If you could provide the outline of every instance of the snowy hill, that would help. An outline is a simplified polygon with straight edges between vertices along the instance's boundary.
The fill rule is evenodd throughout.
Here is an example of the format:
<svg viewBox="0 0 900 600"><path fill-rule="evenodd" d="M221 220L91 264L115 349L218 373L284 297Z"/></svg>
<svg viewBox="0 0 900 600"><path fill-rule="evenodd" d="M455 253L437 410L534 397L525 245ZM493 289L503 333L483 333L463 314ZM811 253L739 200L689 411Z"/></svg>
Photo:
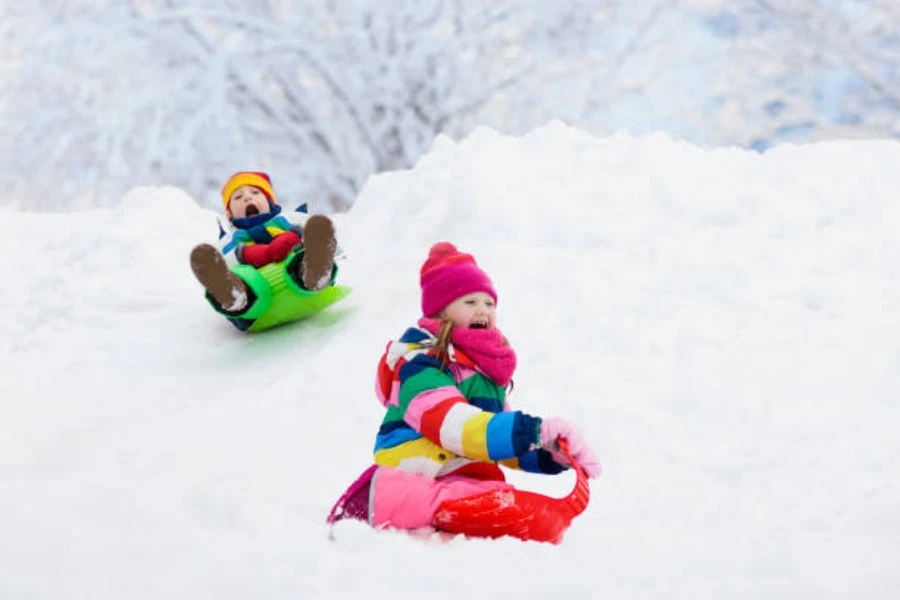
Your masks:
<svg viewBox="0 0 900 600"><path fill-rule="evenodd" d="M335 216L347 256L340 278L355 291L346 301L305 322L253 336L242 335L209 309L187 266L191 246L215 238L215 216L175 188L136 188L115 210L43 215L2 209L0 351L0 598L183 599L433 598L893 598L900 587L900 406L900 143L844 142L780 148L762 155L734 149L706 150L660 136L594 138L554 122L518 139L481 128L459 143L441 137L413 170L372 177L351 212ZM368 461L382 410L373 393L374 368L384 344L418 317L418 270L431 242L446 238L475 255L500 290L499 323L520 356L512 404L536 415L564 415L581 423L605 466L590 506L558 547L514 541L418 540L344 521L330 534L323 521L331 504ZM573 480L512 474L514 483L561 496Z"/></svg>

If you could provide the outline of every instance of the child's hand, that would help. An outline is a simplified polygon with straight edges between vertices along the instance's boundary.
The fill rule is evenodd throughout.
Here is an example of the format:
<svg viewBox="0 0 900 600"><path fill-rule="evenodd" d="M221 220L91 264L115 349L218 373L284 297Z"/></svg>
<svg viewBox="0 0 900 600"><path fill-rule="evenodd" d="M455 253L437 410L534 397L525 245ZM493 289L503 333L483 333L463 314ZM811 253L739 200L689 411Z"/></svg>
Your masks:
<svg viewBox="0 0 900 600"><path fill-rule="evenodd" d="M269 256L272 262L276 262L283 261L290 253L293 248L301 243L301 239L299 235L293 231L288 231L277 236L269 245Z"/></svg>
<svg viewBox="0 0 900 600"><path fill-rule="evenodd" d="M239 262L250 265L257 268L276 262L283 261L290 253L293 248L301 243L301 239L299 235L293 231L289 231L276 236L270 244L239 245L237 251L237 257Z"/></svg>
<svg viewBox="0 0 900 600"><path fill-rule="evenodd" d="M272 262L270 255L270 244L255 244L250 246L240 245L237 249L237 258L241 263L248 264L256 268L259 268Z"/></svg>
<svg viewBox="0 0 900 600"><path fill-rule="evenodd" d="M601 466L599 461L588 445L579 429L574 425L561 418L552 417L541 421L540 433L542 446L552 454L554 461L563 466L572 466L560 449L556 439L563 438L567 441L571 455L574 459L585 471L593 479L601 474Z"/></svg>

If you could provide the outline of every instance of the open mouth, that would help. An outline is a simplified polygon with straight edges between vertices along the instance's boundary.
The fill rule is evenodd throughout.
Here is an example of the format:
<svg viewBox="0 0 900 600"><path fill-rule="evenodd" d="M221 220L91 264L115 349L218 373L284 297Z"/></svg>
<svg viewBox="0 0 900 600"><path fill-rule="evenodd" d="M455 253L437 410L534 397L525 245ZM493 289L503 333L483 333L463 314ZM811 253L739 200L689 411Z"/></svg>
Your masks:
<svg viewBox="0 0 900 600"><path fill-rule="evenodd" d="M245 216L247 217L251 217L259 215L260 213L259 209L254 205L251 204L246 207L245 212Z"/></svg>
<svg viewBox="0 0 900 600"><path fill-rule="evenodd" d="M473 329L487 329L487 323L478 322L470 324L470 328Z"/></svg>

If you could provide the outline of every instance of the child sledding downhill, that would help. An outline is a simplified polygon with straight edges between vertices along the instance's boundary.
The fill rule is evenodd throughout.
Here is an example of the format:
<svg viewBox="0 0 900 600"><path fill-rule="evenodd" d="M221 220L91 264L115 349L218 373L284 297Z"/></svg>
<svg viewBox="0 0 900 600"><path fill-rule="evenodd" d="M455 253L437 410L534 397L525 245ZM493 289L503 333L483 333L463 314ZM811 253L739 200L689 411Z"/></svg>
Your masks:
<svg viewBox="0 0 900 600"><path fill-rule="evenodd" d="M299 212L282 213L268 176L261 172L237 172L224 184L222 191L225 213L230 225L228 232L223 231L217 248L209 244L198 245L191 252L190 260L193 273L205 289L207 299L214 309L243 331L256 331L308 316L340 300L350 292L348 288L334 285L338 270L335 258L337 244L332 221L323 215L308 216Z"/></svg>
<svg viewBox="0 0 900 600"><path fill-rule="evenodd" d="M543 419L508 408L506 394L516 366L516 354L495 326L497 295L490 279L469 254L462 253L446 241L434 245L420 272L423 317L397 340L390 342L379 364L376 390L387 411L375 440L374 462L342 495L327 518L330 524L346 518L364 520L374 527L408 529L426 528L486 537L509 536L558 543L573 517L585 509L589 496L585 477L598 477L601 466L576 426L560 418ZM576 464L579 482L573 494L562 500L520 490L507 483L498 464L531 472L556 475Z"/></svg>

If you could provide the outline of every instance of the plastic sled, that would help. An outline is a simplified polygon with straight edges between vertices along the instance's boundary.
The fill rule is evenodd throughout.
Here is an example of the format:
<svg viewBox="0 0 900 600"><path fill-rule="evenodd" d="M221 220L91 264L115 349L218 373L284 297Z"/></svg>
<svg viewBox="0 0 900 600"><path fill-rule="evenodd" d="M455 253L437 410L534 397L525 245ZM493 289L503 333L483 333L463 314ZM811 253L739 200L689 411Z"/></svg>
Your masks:
<svg viewBox="0 0 900 600"><path fill-rule="evenodd" d="M559 439L560 447L576 471L576 483L571 493L563 498L554 498L537 493L512 489L498 490L470 497L444 502L435 514L435 528L440 531L475 537L494 538L509 536L521 539L558 544L574 518L584 512L589 503L590 492L587 474L572 458L565 440Z"/></svg>
<svg viewBox="0 0 900 600"><path fill-rule="evenodd" d="M246 282L256 297L249 311L238 315L225 313L217 309L241 330L254 332L268 329L274 326L307 318L342 300L351 292L351 288L341 285L333 285L339 269L335 265L329 286L319 291L309 291L299 286L286 272L286 266L296 257L292 255L282 262L269 264L257 269L249 265L241 264L232 268L233 272Z"/></svg>

